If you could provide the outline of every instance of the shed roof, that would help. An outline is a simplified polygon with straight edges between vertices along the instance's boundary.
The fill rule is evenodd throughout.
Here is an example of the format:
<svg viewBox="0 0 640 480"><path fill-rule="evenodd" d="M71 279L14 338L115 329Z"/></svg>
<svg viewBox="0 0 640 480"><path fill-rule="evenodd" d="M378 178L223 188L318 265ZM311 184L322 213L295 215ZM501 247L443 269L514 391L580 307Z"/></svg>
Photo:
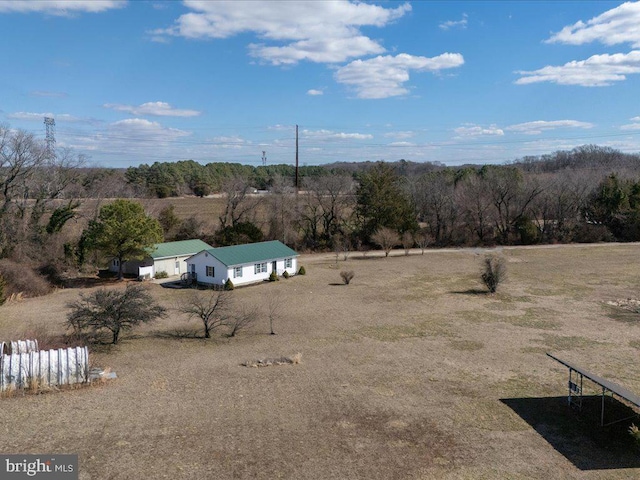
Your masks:
<svg viewBox="0 0 640 480"><path fill-rule="evenodd" d="M196 239L155 244L150 254L153 259L184 256L189 256L197 253L203 250L211 249L212 247L204 241L197 239Z"/></svg>
<svg viewBox="0 0 640 480"><path fill-rule="evenodd" d="M298 256L296 252L279 241L271 241L206 249L207 253L211 255L228 267L236 265L274 260L282 258Z"/></svg>

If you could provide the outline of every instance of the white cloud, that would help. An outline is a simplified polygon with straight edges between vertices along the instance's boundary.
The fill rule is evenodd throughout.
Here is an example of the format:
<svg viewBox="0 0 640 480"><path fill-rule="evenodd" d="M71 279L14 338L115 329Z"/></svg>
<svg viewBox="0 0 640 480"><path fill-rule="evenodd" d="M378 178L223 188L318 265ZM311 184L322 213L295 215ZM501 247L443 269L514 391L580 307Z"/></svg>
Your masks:
<svg viewBox="0 0 640 480"><path fill-rule="evenodd" d="M325 93L321 90L317 89L311 89L307 91L307 95L314 96L320 96L324 94Z"/></svg>
<svg viewBox="0 0 640 480"><path fill-rule="evenodd" d="M594 127L595 124L573 120L558 120L556 121L535 121L517 124L506 127L505 130L521 133L528 135L534 135L543 133L544 131L553 130L561 128L576 128L589 129Z"/></svg>
<svg viewBox="0 0 640 480"><path fill-rule="evenodd" d="M168 142L183 137L191 135L191 133L183 130L167 127L163 127L160 123L138 118L132 118L118 121L109 125L110 134L116 134L126 140L134 140L137 142Z"/></svg>
<svg viewBox="0 0 640 480"><path fill-rule="evenodd" d="M250 54L275 65L296 63L302 60L331 63L342 62L352 58L381 53L386 50L377 42L362 34L359 28L367 26L383 27L412 10L408 3L389 9L376 5L345 0L325 1L293 1L283 2L238 0L226 1L185 0L184 4L192 11L179 17L172 27L153 31L152 35L169 35L190 38L225 38L248 32L255 34L266 43L253 43L249 45Z"/></svg>
<svg viewBox="0 0 640 480"><path fill-rule="evenodd" d="M372 139L373 135L369 134L353 133L336 132L329 130L322 129L313 131L304 129L301 133L303 137L308 138L319 140L365 140Z"/></svg>
<svg viewBox="0 0 640 480"><path fill-rule="evenodd" d="M637 116L630 119L630 121L634 123L623 125L619 128L622 130L640 130L640 116Z"/></svg>
<svg viewBox="0 0 640 480"><path fill-rule="evenodd" d="M415 133L412 131L397 131L395 132L388 132L384 134L385 139L386 138L392 138L400 140L405 139L411 138L415 136Z"/></svg>
<svg viewBox="0 0 640 480"><path fill-rule="evenodd" d="M574 85L590 87L603 86L609 86L614 82L626 80L626 75L640 73L640 50L635 50L626 54L622 53L595 55L585 60L569 62L561 66L546 66L540 69L532 71L517 71L516 73L523 76L514 82L520 85L543 82L550 82L562 85Z"/></svg>
<svg viewBox="0 0 640 480"><path fill-rule="evenodd" d="M412 147L416 146L416 144L411 142L401 141L397 141L399 142L392 142L387 145L390 147Z"/></svg>
<svg viewBox="0 0 640 480"><path fill-rule="evenodd" d="M452 28L457 27L464 29L467 28L468 19L468 15L464 12L461 20L455 21L450 20L444 22L439 25L439 28L443 30L448 30Z"/></svg>
<svg viewBox="0 0 640 480"><path fill-rule="evenodd" d="M456 53L445 53L432 58L412 55L403 53L395 56L380 56L366 60L356 60L337 70L334 76L338 82L354 87L359 98L378 99L404 95L409 91L403 84L409 80L409 70L438 72L443 69L459 67L464 64L463 55Z"/></svg>
<svg viewBox="0 0 640 480"><path fill-rule="evenodd" d="M0 12L8 12L29 13L38 12L60 16L66 16L84 12L93 13L97 13L112 9L125 7L127 0L0 0Z"/></svg>
<svg viewBox="0 0 640 480"><path fill-rule="evenodd" d="M504 131L493 124L488 127L483 127L478 125L472 124L464 124L463 126L453 129L457 136L455 138L459 139L463 139L476 138L483 136L504 136Z"/></svg>
<svg viewBox="0 0 640 480"><path fill-rule="evenodd" d="M180 109L173 108L170 104L164 102L148 102L137 106L114 104L104 104L103 107L130 113L137 116L162 116L185 117L191 117L200 115L202 113L196 110Z"/></svg>
<svg viewBox="0 0 640 480"><path fill-rule="evenodd" d="M245 146L253 144L252 142L246 140L241 137L237 136L220 136L214 138L212 146L219 148L228 149L240 149Z"/></svg>
<svg viewBox="0 0 640 480"><path fill-rule="evenodd" d="M11 119L31 121L35 121L44 122L44 117L50 117L54 118L57 122L68 122L72 123L83 122L95 122L95 120L82 117L78 117L68 114L56 114L49 112L44 113L26 112L16 112L11 114L7 115L7 118Z"/></svg>
<svg viewBox="0 0 640 480"><path fill-rule="evenodd" d="M65 92L43 91L33 91L29 92L30 97L31 96L42 97L61 98L65 98L69 95Z"/></svg>
<svg viewBox="0 0 640 480"><path fill-rule="evenodd" d="M606 45L629 43L635 48L640 48L640 2L626 2L591 19L585 23L581 21L569 26L564 27L561 31L554 34L545 42L549 43L560 43L578 45L598 41Z"/></svg>

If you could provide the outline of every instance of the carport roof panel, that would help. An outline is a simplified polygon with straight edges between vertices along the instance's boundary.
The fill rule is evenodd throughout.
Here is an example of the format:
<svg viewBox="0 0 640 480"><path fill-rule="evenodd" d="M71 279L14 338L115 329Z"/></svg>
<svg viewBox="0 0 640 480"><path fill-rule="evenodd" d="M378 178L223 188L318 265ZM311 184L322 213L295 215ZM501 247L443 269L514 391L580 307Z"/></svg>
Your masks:
<svg viewBox="0 0 640 480"><path fill-rule="evenodd" d="M624 387L587 371L570 362L560 359L549 353L547 353L548 356L565 366L573 370L587 378L593 382L601 386L638 407L640 407L640 396L637 395Z"/></svg>

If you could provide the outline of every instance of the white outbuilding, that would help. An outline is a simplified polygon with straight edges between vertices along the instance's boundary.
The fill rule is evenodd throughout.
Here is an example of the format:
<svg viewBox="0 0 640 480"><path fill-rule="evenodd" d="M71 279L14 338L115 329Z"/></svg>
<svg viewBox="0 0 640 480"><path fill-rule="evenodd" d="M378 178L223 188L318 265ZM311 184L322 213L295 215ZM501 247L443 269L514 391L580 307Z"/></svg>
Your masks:
<svg viewBox="0 0 640 480"><path fill-rule="evenodd" d="M141 278L152 278L161 272L166 272L168 276L181 275L187 273L187 265L185 261L190 257L203 250L212 248L208 243L198 239L159 243L154 245L149 249L149 253L145 258L138 260L131 260L123 263L123 273L131 275L135 275ZM118 272L118 258L113 258L109 265L110 272Z"/></svg>
<svg viewBox="0 0 640 480"><path fill-rule="evenodd" d="M258 282L268 279L272 272L276 272L277 276L282 276L285 271L290 275L294 275L297 271L297 253L279 241L264 242L207 249L199 252L186 260L189 276L199 284L224 285L229 278L235 286Z"/></svg>

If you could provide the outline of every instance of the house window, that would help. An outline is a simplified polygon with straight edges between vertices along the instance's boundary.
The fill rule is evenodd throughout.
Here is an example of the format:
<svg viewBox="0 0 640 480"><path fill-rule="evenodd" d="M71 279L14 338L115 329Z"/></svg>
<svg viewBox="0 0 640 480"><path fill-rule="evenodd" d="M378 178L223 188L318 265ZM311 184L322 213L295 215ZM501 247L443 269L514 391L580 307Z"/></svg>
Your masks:
<svg viewBox="0 0 640 480"><path fill-rule="evenodd" d="M267 263L259 263L254 265L254 273L257 274L264 272L265 274L267 271Z"/></svg>
<svg viewBox="0 0 640 480"><path fill-rule="evenodd" d="M242 267L235 267L234 270L234 278L237 278L242 277Z"/></svg>
<svg viewBox="0 0 640 480"><path fill-rule="evenodd" d="M215 276L214 271L214 267L212 266L206 266L206 276L209 277L213 277Z"/></svg>
<svg viewBox="0 0 640 480"><path fill-rule="evenodd" d="M285 268L292 268L292 259L290 258L286 259L285 260Z"/></svg>
<svg viewBox="0 0 640 480"><path fill-rule="evenodd" d="M118 267L119 265L119 261L118 259L114 259L113 261L113 265L114 267Z"/></svg>

